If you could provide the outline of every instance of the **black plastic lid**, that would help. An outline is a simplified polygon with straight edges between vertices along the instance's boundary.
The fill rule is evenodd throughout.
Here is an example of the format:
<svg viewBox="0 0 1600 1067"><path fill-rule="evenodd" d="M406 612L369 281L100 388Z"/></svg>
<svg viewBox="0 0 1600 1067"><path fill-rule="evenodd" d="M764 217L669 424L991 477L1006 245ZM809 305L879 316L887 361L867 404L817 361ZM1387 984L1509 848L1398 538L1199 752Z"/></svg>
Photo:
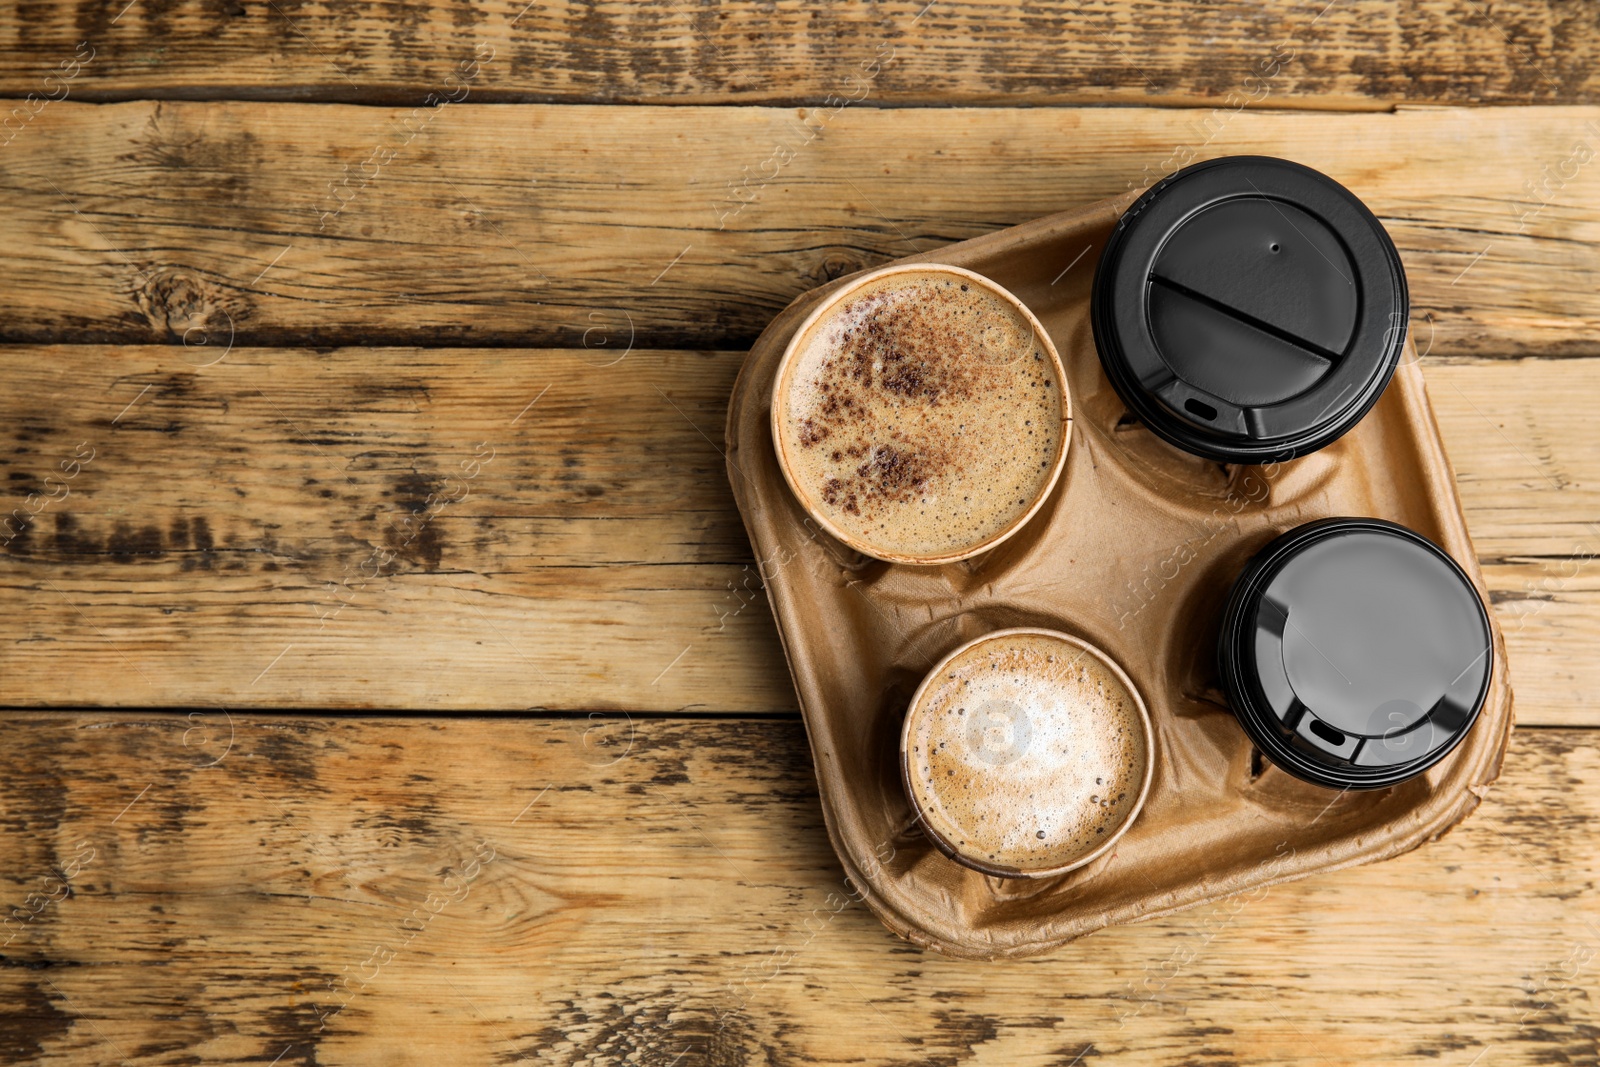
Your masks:
<svg viewBox="0 0 1600 1067"><path fill-rule="evenodd" d="M1270 760L1296 777L1327 786L1359 789L1389 786L1421 773L1444 757L1469 731L1485 702L1494 662L1488 616L1471 582L1454 560L1428 539L1400 525L1376 519L1342 518L1307 523L1276 539L1257 554L1236 581L1225 613L1219 644L1219 668L1229 701L1244 730Z"/></svg>
<svg viewBox="0 0 1600 1067"><path fill-rule="evenodd" d="M1092 308L1094 337L1105 372L1123 401L1154 433L1186 451L1224 462L1255 463L1293 458L1323 447L1353 427L1382 394L1402 354L1409 313L1408 293L1399 254L1377 218L1348 189L1313 169L1272 157L1234 156L1196 164L1161 180L1127 210L1108 239L1095 275Z"/></svg>

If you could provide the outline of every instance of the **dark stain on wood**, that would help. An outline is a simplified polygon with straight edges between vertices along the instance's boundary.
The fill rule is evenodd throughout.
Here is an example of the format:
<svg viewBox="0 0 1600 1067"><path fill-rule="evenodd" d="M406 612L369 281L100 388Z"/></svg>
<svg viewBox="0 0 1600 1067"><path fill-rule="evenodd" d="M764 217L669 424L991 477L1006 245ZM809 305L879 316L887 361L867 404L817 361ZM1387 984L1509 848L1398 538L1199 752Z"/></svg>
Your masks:
<svg viewBox="0 0 1600 1067"><path fill-rule="evenodd" d="M294 782L298 788L326 792L318 783L318 762L326 757L319 752L312 739L285 730L269 730L261 733L254 738L252 752L258 758L265 761L272 771Z"/></svg>
<svg viewBox="0 0 1600 1067"><path fill-rule="evenodd" d="M1483 1042L1467 1036L1446 1033L1431 1038L1426 1042L1407 1051L1403 1056L1420 1058L1425 1057L1437 1060L1445 1052L1458 1053L1483 1047ZM1466 1058L1470 1061L1470 1055Z"/></svg>
<svg viewBox="0 0 1600 1067"><path fill-rule="evenodd" d="M100 543L94 538L80 535L76 517L70 513L59 513L54 516L55 530L51 545L56 553L69 557L95 554L100 551Z"/></svg>
<svg viewBox="0 0 1600 1067"><path fill-rule="evenodd" d="M1556 757L1567 757L1580 750L1594 751L1600 744L1600 737L1589 731L1571 731L1543 730L1539 736L1541 747L1546 747Z"/></svg>
<svg viewBox="0 0 1600 1067"><path fill-rule="evenodd" d="M53 759L41 758L22 766L14 766L0 777L0 796L5 796L5 803L0 809L0 826L38 842L54 841L53 834L65 821L68 784L61 776ZM19 857L8 857L8 866L16 863ZM35 753L35 757L48 757L46 751ZM54 866L57 862L52 853L49 863Z"/></svg>
<svg viewBox="0 0 1600 1067"><path fill-rule="evenodd" d="M164 559L173 553L182 556L182 570L213 569L216 565L215 542L206 519L202 515L190 519L180 516L171 519L165 536L158 524L148 523L137 526L127 522L116 522L103 540L83 524L74 512L61 511L51 516L53 531L47 542L40 543L52 561L81 563L97 561L102 558L123 565ZM34 545L24 537L18 536L6 548L14 555L33 555ZM268 534L259 550L269 557L263 564L263 570L277 569L272 557L275 553L276 541Z"/></svg>
<svg viewBox="0 0 1600 1067"><path fill-rule="evenodd" d="M443 479L435 475L413 472L400 476L392 493L396 502L406 513L385 528L384 535L386 547L400 558L431 572L439 570L445 546L437 525L438 515L448 504L451 494L446 494ZM385 573L394 573L394 568L388 568Z"/></svg>
<svg viewBox="0 0 1600 1067"><path fill-rule="evenodd" d="M33 1063L44 1054L47 1047L68 1034L73 1024L70 1014L59 1010L41 986L30 982L22 985L19 991L9 994L5 1010L0 1013L0 1063L9 1064Z"/></svg>
<svg viewBox="0 0 1600 1067"><path fill-rule="evenodd" d="M32 521L26 521L15 527L16 531L5 543L5 547L11 555L27 557L31 555L33 550L32 539L33 530L35 525Z"/></svg>
<svg viewBox="0 0 1600 1067"><path fill-rule="evenodd" d="M953 1067L972 1057L975 1046L996 1040L1000 1036L999 1020L994 1016L949 1009L940 1009L932 1012L933 1026L926 1039L928 1054L916 1061L920 1067ZM933 1054L932 1049L952 1049L949 1053Z"/></svg>
<svg viewBox="0 0 1600 1067"><path fill-rule="evenodd" d="M311 999L304 1003L270 1008L263 1013L263 1028L269 1036L254 1059L266 1064L278 1064L284 1067L298 1064L302 1067L322 1067L317 1056L320 1041L324 1035L323 1020L315 1001L318 990L327 993L333 975L313 969L295 977L294 982L310 992Z"/></svg>
<svg viewBox="0 0 1600 1067"><path fill-rule="evenodd" d="M0 968L6 968L33 971L44 971L60 967L73 967L82 966L80 961L64 961L45 958L37 958L25 959L20 957L0 955Z"/></svg>
<svg viewBox="0 0 1600 1067"><path fill-rule="evenodd" d="M208 520L203 516L196 516L192 522L192 535L194 548L201 554L200 565L208 569L212 567L214 562L213 552L215 544Z"/></svg>
<svg viewBox="0 0 1600 1067"><path fill-rule="evenodd" d="M199 1042L198 1035L186 1035L180 1038L145 1043L135 1047L132 1056L133 1060L141 1060L152 1057L164 1056L191 1048ZM195 1067L204 1061L191 1055L170 1059L165 1062L186 1067Z"/></svg>
<svg viewBox="0 0 1600 1067"><path fill-rule="evenodd" d="M671 771L663 770L656 773L651 780L651 784L657 786L665 786L688 783L690 779L686 771Z"/></svg>
<svg viewBox="0 0 1600 1067"><path fill-rule="evenodd" d="M1013 1015L1003 1016L952 1009L936 1009L931 1012L931 1026L922 1041L924 1054L914 1061L894 1061L907 1067L913 1062L919 1067L955 1067L974 1058L978 1047L999 1040L1003 1030L1013 1031L1023 1029L1053 1030L1063 1022L1062 1018L1044 1015ZM1073 1050L1072 1056L1082 1056L1084 1049L1080 1047ZM1069 1059L1062 1062L1080 1062Z"/></svg>
<svg viewBox="0 0 1600 1067"><path fill-rule="evenodd" d="M1596 1067L1600 1062L1600 1026L1577 1021L1572 1018L1564 1002L1575 997L1588 1001L1588 993L1574 985L1536 993L1532 998L1514 1004L1514 1012L1520 1023L1514 1027L1506 1026L1506 1036L1519 1044L1535 1046L1527 1050L1535 1064L1570 1065L1577 1067Z"/></svg>
<svg viewBox="0 0 1600 1067"><path fill-rule="evenodd" d="M237 198L264 162L256 134L246 129L228 138L217 137L204 118L189 110L156 100L145 123L133 135L128 150L117 159L136 166L175 170L183 176L173 182L172 193L218 201L240 208L250 206ZM160 9L152 4L145 13Z"/></svg>
<svg viewBox="0 0 1600 1067"><path fill-rule="evenodd" d="M619 996L603 991L586 1000L552 1000L554 1024L539 1029L535 1044L499 1055L498 1061L505 1064L544 1059L552 1048L560 1048L565 1063L669 1063L681 1067L729 1067L763 1061L770 1064L805 1062L799 1050L778 1045L778 1038L762 1041L745 1012L705 1003L703 994L667 987L659 992Z"/></svg>
<svg viewBox="0 0 1600 1067"><path fill-rule="evenodd" d="M156 525L145 525L136 531L129 524L119 522L114 527L112 534L107 538L105 552L114 562L127 563L137 558L157 559L162 557L165 553L161 531Z"/></svg>

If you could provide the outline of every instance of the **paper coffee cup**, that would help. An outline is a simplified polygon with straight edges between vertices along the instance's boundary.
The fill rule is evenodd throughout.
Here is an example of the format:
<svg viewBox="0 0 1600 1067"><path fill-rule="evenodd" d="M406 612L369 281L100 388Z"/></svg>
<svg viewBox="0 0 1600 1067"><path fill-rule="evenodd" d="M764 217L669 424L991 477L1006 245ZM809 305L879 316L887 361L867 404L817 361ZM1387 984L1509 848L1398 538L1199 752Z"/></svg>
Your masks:
<svg viewBox="0 0 1600 1067"><path fill-rule="evenodd" d="M1009 538L1041 508L1061 474L1070 440L1070 402L1063 365L1049 335L1029 309L1005 288L967 269L920 262L892 266L865 274L831 295L799 325L778 367L772 396L771 425L779 466L801 505L824 530L858 552L895 563L942 564L972 557Z"/></svg>
<svg viewBox="0 0 1600 1067"><path fill-rule="evenodd" d="M931 670L913 696L901 734L901 768L905 788L922 830L937 848L963 865L995 876L1046 877L1070 872L1108 854L1136 819L1148 792L1154 768L1154 738L1146 708L1131 680L1108 656L1079 638L1046 629L1019 628L996 631L960 646Z"/></svg>

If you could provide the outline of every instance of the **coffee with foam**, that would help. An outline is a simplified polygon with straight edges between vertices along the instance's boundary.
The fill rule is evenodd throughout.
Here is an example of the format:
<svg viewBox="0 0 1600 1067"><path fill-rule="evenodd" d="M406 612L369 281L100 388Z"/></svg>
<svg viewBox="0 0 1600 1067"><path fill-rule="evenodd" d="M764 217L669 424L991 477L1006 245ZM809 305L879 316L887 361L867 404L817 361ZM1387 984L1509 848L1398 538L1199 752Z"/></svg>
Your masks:
<svg viewBox="0 0 1600 1067"><path fill-rule="evenodd" d="M928 676L913 701L902 734L902 767L908 792L930 839L961 862L993 874L1038 876L1070 870L1106 852L1132 821L1144 799L1151 767L1151 737L1143 705L1123 673L1094 649L1065 635L1043 630L1011 630L989 635L962 647Z"/></svg>
<svg viewBox="0 0 1600 1067"><path fill-rule="evenodd" d="M908 562L943 562L975 554L1009 535L1041 502L1061 469L1067 442L1069 412L1060 360L1039 323L1011 294L973 273L934 265L910 265L871 275L824 307L797 333L778 378L773 415L774 433L786 475L804 505L840 538L871 556Z"/></svg>

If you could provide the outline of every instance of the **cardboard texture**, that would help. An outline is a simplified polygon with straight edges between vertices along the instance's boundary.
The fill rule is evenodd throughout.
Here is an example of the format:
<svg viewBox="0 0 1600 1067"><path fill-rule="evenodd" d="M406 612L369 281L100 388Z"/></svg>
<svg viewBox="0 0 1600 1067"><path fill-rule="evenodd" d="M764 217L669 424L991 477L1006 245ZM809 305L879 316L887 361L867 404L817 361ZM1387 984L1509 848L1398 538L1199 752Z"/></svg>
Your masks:
<svg viewBox="0 0 1600 1067"><path fill-rule="evenodd" d="M849 879L885 926L916 944L959 957L986 959L1034 955L1111 924L1142 920L1258 887L1394 856L1441 835L1471 812L1499 771L1514 721L1502 633L1492 619L1495 668L1480 720L1453 753L1423 775L1388 790L1341 792L1294 779L1259 757L1222 698L1215 663L1216 640L1229 585L1252 554L1289 527L1328 516L1375 516L1399 522L1435 540L1460 563L1488 602L1413 347L1378 404L1354 430L1318 453L1276 465L1231 467L1187 455L1156 438L1129 416L1100 369L1089 321L1090 286L1102 244L1132 195L1061 213L905 260L962 265L992 278L1021 298L1047 327L1066 368L1075 424L1066 469L1046 504L1021 531L983 556L944 566L899 565L868 559L829 537L801 508L779 470L769 425L773 376L788 340L803 318L841 279L800 296L769 325L747 357L730 399L726 436L729 476L767 588L807 726L828 833ZM1154 777L1144 809L1115 851L1071 873L1049 879L1006 879L971 871L941 854L920 832L900 781L898 743L910 697L939 658L975 635L1021 625L1076 634L1108 653L1131 677L1148 705L1156 740Z"/></svg>

